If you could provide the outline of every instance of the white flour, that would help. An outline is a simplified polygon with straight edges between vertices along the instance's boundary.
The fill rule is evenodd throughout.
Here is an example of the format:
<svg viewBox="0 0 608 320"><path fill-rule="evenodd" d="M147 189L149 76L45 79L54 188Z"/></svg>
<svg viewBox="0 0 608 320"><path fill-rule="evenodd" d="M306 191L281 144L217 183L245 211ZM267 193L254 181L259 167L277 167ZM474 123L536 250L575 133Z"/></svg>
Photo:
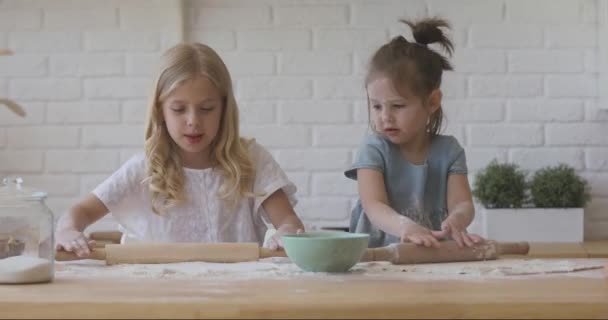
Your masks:
<svg viewBox="0 0 608 320"><path fill-rule="evenodd" d="M287 258L267 258L259 261L227 264L198 262L191 262L168 264L119 265L107 266L101 261L91 261L63 262L56 264L56 275L72 277L115 277L193 280L210 279L234 280L255 279L287 279L307 277L318 278L331 281L343 281L350 277L359 276L399 279L443 280L448 279L466 279L475 280L491 278L509 278L527 276L547 276L553 274L572 275L588 277L602 277L605 260L599 259L570 259L566 260L538 259L531 260L517 259L494 260L490 261L407 265L393 265L388 262L370 262L358 263L347 273L336 274L303 272Z"/></svg>
<svg viewBox="0 0 608 320"><path fill-rule="evenodd" d="M53 276L53 268L52 263L48 260L40 258L28 256L15 256L0 260L0 283L27 283L46 282L52 280Z"/></svg>

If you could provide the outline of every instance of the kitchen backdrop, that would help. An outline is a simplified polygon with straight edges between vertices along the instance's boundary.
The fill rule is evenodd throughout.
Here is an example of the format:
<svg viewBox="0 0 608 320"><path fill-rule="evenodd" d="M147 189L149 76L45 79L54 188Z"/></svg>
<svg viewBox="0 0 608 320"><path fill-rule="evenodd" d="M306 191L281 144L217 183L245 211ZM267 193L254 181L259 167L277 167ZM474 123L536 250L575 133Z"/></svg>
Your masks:
<svg viewBox="0 0 608 320"><path fill-rule="evenodd" d="M471 177L493 159L514 162L529 170L565 162L590 181L592 200L585 210L585 239L608 239L608 104L603 95L607 93L608 37L605 0L419 0L402 1L358 0L218 0L214 1L136 0L0 0L0 48L10 48L15 55L0 57L0 97L10 97L25 107L28 117L20 119L5 108L0 110L0 175L21 175L29 185L49 192L48 204L57 217L142 148L145 108L154 65L160 53L180 40L205 42L219 51L232 73L241 110L243 134L253 136L270 149L298 187L299 203L295 210L311 226L346 226L356 195L356 183L342 176L367 128L367 113L362 79L367 58L373 50L393 36L409 30L396 20L439 14L452 22L455 46L454 71L444 75L446 132L455 135L466 149ZM104 218L94 229L114 229L114 221Z"/></svg>

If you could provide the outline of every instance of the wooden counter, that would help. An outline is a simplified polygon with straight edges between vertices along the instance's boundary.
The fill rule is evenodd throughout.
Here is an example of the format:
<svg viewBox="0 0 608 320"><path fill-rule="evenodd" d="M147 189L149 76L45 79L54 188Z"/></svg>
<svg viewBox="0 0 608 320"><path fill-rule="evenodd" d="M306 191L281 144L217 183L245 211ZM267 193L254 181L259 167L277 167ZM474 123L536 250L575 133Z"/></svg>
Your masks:
<svg viewBox="0 0 608 320"><path fill-rule="evenodd" d="M0 318L247 318L501 318L608 318L608 279L559 276L497 280L467 281L371 279L363 276L350 277L347 282L343 277L331 277L326 280L299 278L292 280L247 280L243 281L134 279L89 279L62 277L49 284L0 286Z"/></svg>

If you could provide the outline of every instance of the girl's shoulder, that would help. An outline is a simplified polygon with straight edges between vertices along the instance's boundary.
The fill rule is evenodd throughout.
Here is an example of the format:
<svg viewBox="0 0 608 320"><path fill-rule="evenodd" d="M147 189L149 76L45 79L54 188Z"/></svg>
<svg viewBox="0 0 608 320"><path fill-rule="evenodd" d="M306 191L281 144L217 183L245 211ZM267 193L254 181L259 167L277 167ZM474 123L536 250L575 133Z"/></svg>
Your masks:
<svg viewBox="0 0 608 320"><path fill-rule="evenodd" d="M273 158L269 150L262 145L257 142L254 138L248 139L242 138L247 147L251 161L255 162L262 161L269 158Z"/></svg>
<svg viewBox="0 0 608 320"><path fill-rule="evenodd" d="M463 148L455 137L451 135L438 135L433 138L431 145L431 149L433 150L432 154L442 157L448 156L452 156L465 150Z"/></svg>

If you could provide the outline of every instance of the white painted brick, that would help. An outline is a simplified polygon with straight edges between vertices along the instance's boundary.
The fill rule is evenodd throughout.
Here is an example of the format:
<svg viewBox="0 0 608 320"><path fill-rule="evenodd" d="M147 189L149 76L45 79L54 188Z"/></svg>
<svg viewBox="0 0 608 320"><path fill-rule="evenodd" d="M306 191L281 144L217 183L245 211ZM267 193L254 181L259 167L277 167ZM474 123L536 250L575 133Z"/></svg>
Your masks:
<svg viewBox="0 0 608 320"><path fill-rule="evenodd" d="M105 78L101 79L85 79L84 81L85 97L93 99L105 99L128 98L142 98L147 97L151 83L150 79L144 78Z"/></svg>
<svg viewBox="0 0 608 320"><path fill-rule="evenodd" d="M533 97L542 96L543 92L543 84L541 76L527 75L517 75L519 76L504 74L506 75L489 75L471 76L470 81L470 92L472 97Z"/></svg>
<svg viewBox="0 0 608 320"><path fill-rule="evenodd" d="M502 121L504 118L504 102L493 100L468 100L445 100L442 104L442 108L444 112L444 115L448 122L453 122L457 123L466 122L491 122Z"/></svg>
<svg viewBox="0 0 608 320"><path fill-rule="evenodd" d="M12 76L19 77L28 77L45 76L47 73L47 57L39 55L15 55L13 56L8 56L0 58L0 77L4 76L8 77Z"/></svg>
<svg viewBox="0 0 608 320"><path fill-rule="evenodd" d="M341 220L346 219L350 213L350 203L348 198L334 197L316 197L314 198L302 198L295 209L299 216L305 219Z"/></svg>
<svg viewBox="0 0 608 320"><path fill-rule="evenodd" d="M467 141L465 133L465 127L461 125L456 125L452 123L448 122L443 124L443 128L440 133L441 134L454 136L457 139L462 146L467 145Z"/></svg>
<svg viewBox="0 0 608 320"><path fill-rule="evenodd" d="M586 222L594 223L603 222L608 226L608 213L607 215L606 210L608 203L608 198L601 197L597 197L586 206L585 210Z"/></svg>
<svg viewBox="0 0 608 320"><path fill-rule="evenodd" d="M113 171L119 166L119 152L115 151L87 150L50 150L46 152L45 167L48 172L93 173L104 173Z"/></svg>
<svg viewBox="0 0 608 320"><path fill-rule="evenodd" d="M66 123L70 124L75 123L89 123L93 124L98 123L103 123L120 122L120 105L118 101L85 101L83 102L52 102L48 104L47 111L47 123Z"/></svg>
<svg viewBox="0 0 608 320"><path fill-rule="evenodd" d="M262 102L244 101L239 103L240 122L242 125L251 124L271 124L276 123L276 107L274 103L266 101Z"/></svg>
<svg viewBox="0 0 608 320"><path fill-rule="evenodd" d="M608 230L608 221L592 221L594 222L585 223L584 229L584 233L585 241L598 241L606 239L606 230ZM599 210L595 212L600 212Z"/></svg>
<svg viewBox="0 0 608 320"><path fill-rule="evenodd" d="M122 107L122 118L123 122L128 123L144 124L147 115L147 111L148 105L147 101L141 100L129 100L123 102Z"/></svg>
<svg viewBox="0 0 608 320"><path fill-rule="evenodd" d="M242 129L243 135L255 138L259 142L266 147L273 148L290 148L307 147L311 145L311 137L310 128L302 126L280 126L266 125L264 126L244 126Z"/></svg>
<svg viewBox="0 0 608 320"><path fill-rule="evenodd" d="M327 99L352 98L365 99L366 96L365 91L363 77L349 76L350 77L319 77L314 79L314 97L317 98Z"/></svg>
<svg viewBox="0 0 608 320"><path fill-rule="evenodd" d="M6 144L6 138L5 129L0 128L0 148L3 148Z"/></svg>
<svg viewBox="0 0 608 320"><path fill-rule="evenodd" d="M237 81L237 94L239 99L253 99L260 98L264 99L287 98L310 98L312 95L312 82L308 79L303 78L263 77L258 77L254 78L246 78Z"/></svg>
<svg viewBox="0 0 608 320"><path fill-rule="evenodd" d="M53 32L39 31L37 32L14 32L9 34L9 46L14 52L27 53L69 53L81 50L81 35L77 32Z"/></svg>
<svg viewBox="0 0 608 320"><path fill-rule="evenodd" d="M319 196L358 196L356 180L354 181L345 177L343 172L333 172L331 173L313 173L312 178L312 186L313 194ZM341 171L346 169L349 167L344 167Z"/></svg>
<svg viewBox="0 0 608 320"><path fill-rule="evenodd" d="M563 163L571 166L578 170L582 170L584 167L584 157L583 150L578 148L516 148L509 151L510 155L509 160L522 166L522 168L535 171L547 166L554 166Z"/></svg>
<svg viewBox="0 0 608 320"><path fill-rule="evenodd" d="M548 145L568 145L577 146L586 145L591 146L604 145L608 145L608 127L603 123L577 123L567 124L547 124L545 128Z"/></svg>
<svg viewBox="0 0 608 320"><path fill-rule="evenodd" d="M0 45L4 48L8 47L8 34L4 32L0 32Z"/></svg>
<svg viewBox="0 0 608 320"><path fill-rule="evenodd" d="M507 150L504 148L474 148L467 147L465 150L466 159L469 172L476 172L485 168L488 164L494 160L498 161L499 163L503 163L507 161Z"/></svg>
<svg viewBox="0 0 608 320"><path fill-rule="evenodd" d="M530 100L510 100L507 107L507 118L509 121L532 122L541 122L548 121L552 122L557 121L578 121L583 119L584 115L584 107L582 101L576 100L551 100L534 99Z"/></svg>
<svg viewBox="0 0 608 320"><path fill-rule="evenodd" d="M459 75L449 72L450 73L444 73L442 80L441 89L443 93L443 98L462 98L466 97L467 85L467 77Z"/></svg>
<svg viewBox="0 0 608 320"><path fill-rule="evenodd" d="M77 79L14 79L9 82L9 96L14 99L31 100L70 100L79 99L81 96L81 82Z"/></svg>
<svg viewBox="0 0 608 320"><path fill-rule="evenodd" d="M120 163L122 164L126 162L134 156L144 154L144 152L143 148L137 148L135 149L125 149L121 150L120 155ZM115 168L118 169L118 168L119 167Z"/></svg>
<svg viewBox="0 0 608 320"><path fill-rule="evenodd" d="M595 26L591 25L563 25L561 26L554 26L548 27L545 31L545 42L548 47L553 48L567 47L568 48L573 47L577 48L586 47L597 47L597 30Z"/></svg>
<svg viewBox="0 0 608 320"><path fill-rule="evenodd" d="M231 75L235 76L246 75L271 75L275 73L275 56L271 53L262 53L256 52L252 53L246 52L231 52L229 53L221 53L221 56L228 68Z"/></svg>
<svg viewBox="0 0 608 320"><path fill-rule="evenodd" d="M467 0L462 1L438 0L429 0L429 15L446 17L452 24L460 24L484 22L499 22L503 20L503 5L501 1Z"/></svg>
<svg viewBox="0 0 608 320"><path fill-rule="evenodd" d="M312 35L310 30L294 29L250 29L246 30L237 30L236 36L238 49L270 51L291 50L306 50L311 48L312 42Z"/></svg>
<svg viewBox="0 0 608 320"><path fill-rule="evenodd" d="M580 51L535 50L529 51L518 50L520 51L510 51L508 61L509 71L513 72L536 73L567 73L580 72L584 71L584 53Z"/></svg>
<svg viewBox="0 0 608 320"><path fill-rule="evenodd" d="M592 102L588 102L585 107L586 111L585 114L585 119L588 121L593 122L597 121L599 122L603 122L608 121L608 108L600 108L599 101L593 100L590 101Z"/></svg>
<svg viewBox="0 0 608 320"><path fill-rule="evenodd" d="M15 101L24 107L26 113L26 117L21 117L17 116L6 108L4 107L0 108L0 125L17 126L38 125L44 122L45 107L45 103L37 102L27 102Z"/></svg>
<svg viewBox="0 0 608 320"><path fill-rule="evenodd" d="M274 8L274 14L276 23L280 26L313 26L344 25L348 24L349 7L345 5L315 5L313 6L278 6Z"/></svg>
<svg viewBox="0 0 608 320"><path fill-rule="evenodd" d="M88 51L125 51L136 52L140 51L145 52L155 51L159 50L160 44L160 38L158 32L130 31L90 31L84 33L84 39L85 49Z"/></svg>
<svg viewBox="0 0 608 320"><path fill-rule="evenodd" d="M8 94L8 81L5 79L0 78L0 96L7 96Z"/></svg>
<svg viewBox="0 0 608 320"><path fill-rule="evenodd" d="M82 198L78 197L63 197L53 196L55 197L50 197L46 199L45 203L52 212L55 219L55 221L64 214Z"/></svg>
<svg viewBox="0 0 608 320"><path fill-rule="evenodd" d="M513 48L534 47L541 47L543 43L543 37L542 28L537 25L507 24L476 24L471 27L469 42L475 47Z"/></svg>
<svg viewBox="0 0 608 320"><path fill-rule="evenodd" d="M598 53L594 50L590 49L588 49L584 51L584 66L585 66L584 70L591 73L596 72L594 73L600 72Z"/></svg>
<svg viewBox="0 0 608 320"><path fill-rule="evenodd" d="M344 170L350 163L350 152L347 150L325 149L307 149L305 150L299 149L293 150L279 150L276 159L285 170Z"/></svg>
<svg viewBox="0 0 608 320"><path fill-rule="evenodd" d="M355 1L351 2L353 15L352 24L356 26L381 26L389 24L393 25L398 24L398 20L404 18L413 18L425 16L427 12L425 2L421 0L410 0L408 1Z"/></svg>
<svg viewBox="0 0 608 320"><path fill-rule="evenodd" d="M377 48L369 48L365 49L356 49L353 56L354 62L354 74L365 77L368 71L369 63L373 55Z"/></svg>
<svg viewBox="0 0 608 320"><path fill-rule="evenodd" d="M81 193L83 194L87 194L91 192L93 190L106 179L111 175L107 174L105 175L83 175L81 178ZM119 168L117 167L116 166L115 170Z"/></svg>
<svg viewBox="0 0 608 320"><path fill-rule="evenodd" d="M364 138L368 129L368 125L353 125L341 126L335 125L337 126L316 126L313 131L313 145L320 147L333 147L354 146L358 146Z"/></svg>
<svg viewBox="0 0 608 320"><path fill-rule="evenodd" d="M159 5L148 5L144 7L140 7L129 5L121 5L119 9L119 21L121 29L130 30L143 30L176 28L178 27L176 21L179 21L181 13L179 9L178 1L167 1Z"/></svg>
<svg viewBox="0 0 608 320"><path fill-rule="evenodd" d="M2 165L2 170L6 170L12 174L18 173L33 172L41 172L43 165L43 152L39 151L25 151L10 150L6 151L0 151L0 162Z"/></svg>
<svg viewBox="0 0 608 320"><path fill-rule="evenodd" d="M598 23L599 17L598 10L599 10L597 1L593 0L584 0L582 4L582 22L586 24L593 24Z"/></svg>
<svg viewBox="0 0 608 320"><path fill-rule="evenodd" d="M543 142L543 131L542 126L533 124L527 125L503 124L485 125L479 124L481 125L470 125L468 128L468 132L469 142L471 146L486 146L490 147L501 146L540 146Z"/></svg>
<svg viewBox="0 0 608 320"><path fill-rule="evenodd" d="M189 40L202 43L208 45L216 50L232 50L236 48L236 39L235 32L230 30L210 29L207 28L203 29L187 29L187 36ZM253 42L256 42L257 39L253 38ZM270 41L268 40L262 41L262 43ZM239 43L240 46L240 40Z"/></svg>
<svg viewBox="0 0 608 320"><path fill-rule="evenodd" d="M158 66L160 58L159 54L127 54L125 58L126 58L126 76L153 76Z"/></svg>
<svg viewBox="0 0 608 320"><path fill-rule="evenodd" d="M568 0L536 0L532 2L523 0L506 0L506 17L507 21L515 23L559 23L570 22L575 23L581 20L581 2Z"/></svg>
<svg viewBox="0 0 608 320"><path fill-rule="evenodd" d="M286 173L290 181L291 181L297 186L296 196L298 199L303 196L310 196L310 174L307 172L293 172L287 171Z"/></svg>
<svg viewBox="0 0 608 320"><path fill-rule="evenodd" d="M282 53L280 56L279 73L286 75L343 75L352 73L352 55L347 53L339 52L316 51L312 52Z"/></svg>
<svg viewBox="0 0 608 320"><path fill-rule="evenodd" d="M507 68L505 51L492 49L464 49L456 48L452 62L455 71L459 73L492 73L505 72Z"/></svg>
<svg viewBox="0 0 608 320"><path fill-rule="evenodd" d="M547 95L550 97L597 97L598 93L598 88L597 77L592 75L569 75L559 76L546 76L547 88Z"/></svg>
<svg viewBox="0 0 608 320"><path fill-rule="evenodd" d="M7 129L7 143L9 146L20 147L39 147L43 148L62 147L73 147L78 145L79 139L79 129L75 127L38 126L36 127L16 127Z"/></svg>
<svg viewBox="0 0 608 320"><path fill-rule="evenodd" d="M84 10L60 10L48 9L44 10L44 28L47 30L78 30L98 28L110 29L118 27L117 11L116 8L110 7L105 8L99 8Z"/></svg>
<svg viewBox="0 0 608 320"><path fill-rule="evenodd" d="M350 121L351 115L350 117L351 104L347 102L341 101L290 101L286 102L282 102L279 106L279 119L280 123L285 124L294 123L298 124L303 123L315 124L326 123L345 123Z"/></svg>
<svg viewBox="0 0 608 320"><path fill-rule="evenodd" d="M347 28L349 29L343 28L338 29L334 28L320 28L314 32L314 47L324 50L331 49L359 49L370 48L377 49L382 45L388 41L387 33L385 29L379 28Z"/></svg>
<svg viewBox="0 0 608 320"><path fill-rule="evenodd" d="M602 196L608 196L608 174L604 173L590 172L585 173L579 175L583 178L588 182L591 196L593 197Z"/></svg>
<svg viewBox="0 0 608 320"><path fill-rule="evenodd" d="M355 124L363 124L368 125L370 119L369 118L368 106L367 101L363 101L363 102L358 101L354 103L353 112L353 120Z"/></svg>
<svg viewBox="0 0 608 320"><path fill-rule="evenodd" d="M54 55L50 57L50 71L51 75L56 76L103 76L120 75L124 74L124 59L122 55L116 54L70 54L66 55Z"/></svg>
<svg viewBox="0 0 608 320"><path fill-rule="evenodd" d="M586 151L586 165L587 169L594 170L608 171L608 148L587 148Z"/></svg>
<svg viewBox="0 0 608 320"><path fill-rule="evenodd" d="M225 27L234 28L252 28L269 26L271 23L271 8L265 5L256 5L248 7L207 7L196 10L193 25L203 28Z"/></svg>
<svg viewBox="0 0 608 320"><path fill-rule="evenodd" d="M79 178L75 175L52 175L45 174L41 175L21 175L24 181L24 185L35 190L39 190L47 193L50 198L56 196L74 196L79 194Z"/></svg>
<svg viewBox="0 0 608 320"><path fill-rule="evenodd" d="M83 128L82 136L82 142L83 146L92 148L101 147L136 147L143 146L144 142L144 125L109 125L107 126L88 126Z"/></svg>
<svg viewBox="0 0 608 320"><path fill-rule="evenodd" d="M0 30L7 31L20 30L18 31L27 30L36 30L40 29L42 21L42 12L39 10L13 10L1 9L0 14Z"/></svg>

